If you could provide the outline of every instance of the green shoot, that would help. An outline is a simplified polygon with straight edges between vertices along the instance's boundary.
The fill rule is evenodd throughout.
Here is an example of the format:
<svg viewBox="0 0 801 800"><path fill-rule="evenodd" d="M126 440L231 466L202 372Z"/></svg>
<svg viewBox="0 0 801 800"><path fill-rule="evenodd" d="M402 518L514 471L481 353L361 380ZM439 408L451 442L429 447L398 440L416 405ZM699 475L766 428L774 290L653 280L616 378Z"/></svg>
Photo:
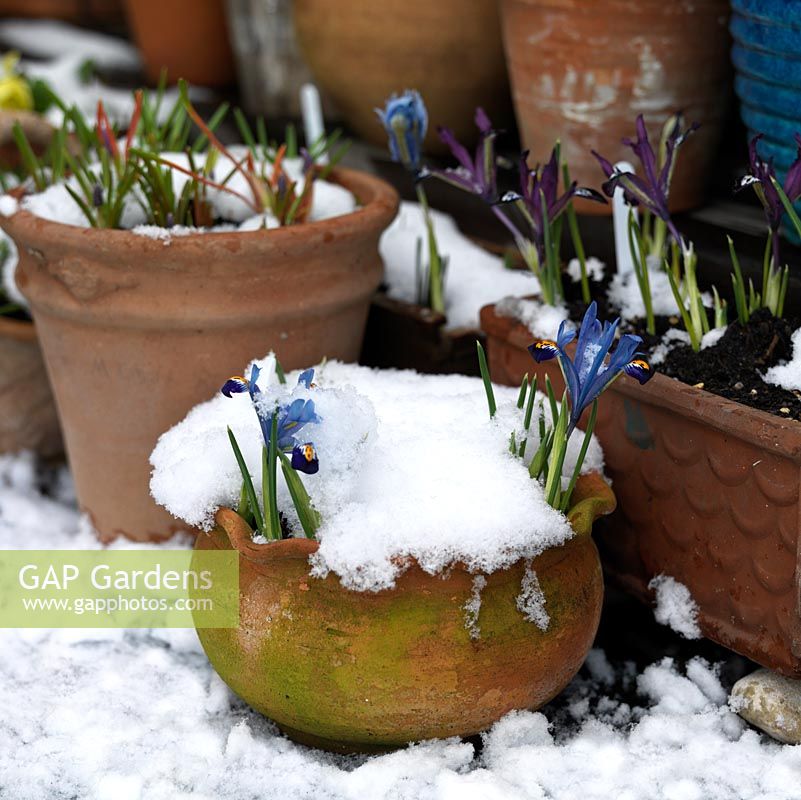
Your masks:
<svg viewBox="0 0 801 800"><path fill-rule="evenodd" d="M476 340L480 373L483 381L486 394L490 419L494 418L497 408L485 352L481 342Z"/></svg>
<svg viewBox="0 0 801 800"><path fill-rule="evenodd" d="M251 477L235 436L230 427L227 428L230 443L235 455L236 460L242 475L244 491L247 496L247 500L255 520L256 529L264 535L265 531L264 519Z"/></svg>
<svg viewBox="0 0 801 800"><path fill-rule="evenodd" d="M581 471L596 423L598 406L597 397L593 402L587 426L578 457L568 486L562 496L560 508L565 513L570 507L570 503L573 491Z"/></svg>

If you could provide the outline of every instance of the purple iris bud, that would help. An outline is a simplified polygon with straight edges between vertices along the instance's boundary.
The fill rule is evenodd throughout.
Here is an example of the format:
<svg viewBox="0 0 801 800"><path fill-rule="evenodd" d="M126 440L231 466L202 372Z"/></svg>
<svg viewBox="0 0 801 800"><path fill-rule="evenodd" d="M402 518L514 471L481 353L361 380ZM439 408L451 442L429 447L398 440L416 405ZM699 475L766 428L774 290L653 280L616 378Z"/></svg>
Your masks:
<svg viewBox="0 0 801 800"><path fill-rule="evenodd" d="M103 205L104 201L104 195L103 190L100 184L94 184L92 191L92 203L95 208L99 208Z"/></svg>
<svg viewBox="0 0 801 800"><path fill-rule="evenodd" d="M175 223L174 222L174 216L172 212L167 212L165 219L165 227L169 229L173 227Z"/></svg>
<svg viewBox="0 0 801 800"><path fill-rule="evenodd" d="M476 195L491 204L498 201L497 178L497 159L495 149L495 141L497 134L484 110L479 107L475 113L475 122L481 133L474 158L469 152L456 138L453 132L445 127L438 127L438 136L448 146L459 166L442 170L427 170L420 177L435 177L458 188Z"/></svg>
<svg viewBox="0 0 801 800"><path fill-rule="evenodd" d="M316 474L319 470L319 463L316 451L314 447L311 443L306 443L294 446L291 455L291 465L293 469L308 474Z"/></svg>
<svg viewBox="0 0 801 800"><path fill-rule="evenodd" d="M509 192L504 195L501 202L517 202L522 201L525 205L531 228L532 240L536 244L541 260L544 256L545 232L544 227L546 217L548 226L553 224L567 208L573 197L581 197L605 204L605 198L595 190L585 187L579 187L574 180L560 196L558 190L560 175L560 167L556 148L554 148L547 164L531 169L528 164L528 151L522 154L519 161L520 187L520 194Z"/></svg>
<svg viewBox="0 0 801 800"><path fill-rule="evenodd" d="M638 336L627 334L621 336L615 351L610 351L615 341L619 321L600 323L597 318L597 304L593 301L587 309L579 331L574 357L570 358L565 349L576 337L575 331L567 328L565 320L560 326L556 341L541 340L530 345L528 350L536 362L557 358L563 373L570 403L570 416L567 435L572 433L585 409L623 372L635 378L642 384L646 383L654 372L637 350L643 340Z"/></svg>
<svg viewBox="0 0 801 800"><path fill-rule="evenodd" d="M679 148L690 134L700 126L695 122L686 129L682 129L682 114L676 114L669 122L670 127L663 141L663 159L661 165L649 140L643 116L639 115L636 121L637 142L625 138L621 141L633 150L642 167L642 175L616 170L613 165L596 151L592 151L608 180L602 186L604 194L611 198L619 185L623 190L626 202L633 206L641 205L650 212L664 221L675 242L682 247L682 238L671 218L668 206L670 186Z"/></svg>
<svg viewBox="0 0 801 800"><path fill-rule="evenodd" d="M773 183L776 177L772 159L765 161L758 154L758 141L763 138L763 134L758 134L749 142L749 153L750 171L737 183L736 190L749 186L753 187L763 207L769 229L775 234L780 227L784 209L781 199ZM790 202L796 202L801 196L801 136L797 132L795 136L797 147L797 157L788 170L782 187ZM778 268L780 263L779 236L772 236L774 266Z"/></svg>
<svg viewBox="0 0 801 800"><path fill-rule="evenodd" d="M393 94L386 102L384 109L375 109L376 113L383 124L388 136L390 153L393 160L402 164L409 170L416 173L420 170L422 145L428 128L428 113L419 92L412 90L407 90L400 96Z"/></svg>

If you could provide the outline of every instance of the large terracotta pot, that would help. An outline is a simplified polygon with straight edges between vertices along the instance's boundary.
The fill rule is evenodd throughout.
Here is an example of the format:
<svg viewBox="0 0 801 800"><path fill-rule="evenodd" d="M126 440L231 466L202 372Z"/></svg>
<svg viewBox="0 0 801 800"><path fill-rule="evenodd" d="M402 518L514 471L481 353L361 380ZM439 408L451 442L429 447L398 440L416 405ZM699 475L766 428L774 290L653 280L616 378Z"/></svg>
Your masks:
<svg viewBox="0 0 801 800"><path fill-rule="evenodd" d="M142 55L146 76L151 83L158 82L162 69L167 69L170 82L174 83L181 78L199 86L221 87L234 82L235 70L225 11L225 0L204 0L200 3L195 0L126 0L126 13L131 30Z"/></svg>
<svg viewBox="0 0 801 800"><path fill-rule="evenodd" d="M363 206L346 216L268 231L177 236L167 243L120 230L99 230L58 224L21 211L0 221L21 252L16 282L30 302L63 425L66 445L80 503L104 540L120 535L135 539L162 539L183 526L150 499L148 458L160 434L179 421L196 404L212 396L226 376L273 348L288 369L313 363L325 356L354 362L358 357L370 299L383 275L377 240L397 213L398 197L390 186L370 175L339 169L331 177L358 196Z"/></svg>
<svg viewBox="0 0 801 800"><path fill-rule="evenodd" d="M483 106L497 126L503 127L511 112L496 0L472 0L468 5L460 0L380 0L368 3L361 0L338 0L336 4L322 0L295 0L293 10L298 41L318 84L325 90L354 131L370 142L386 147L386 135L374 112L392 93L414 88L420 91L427 105L431 124L425 148L432 152L446 152L435 133L435 125L448 125L462 141L474 141L477 133L473 120L475 106Z"/></svg>
<svg viewBox="0 0 801 800"><path fill-rule="evenodd" d="M682 109L688 120L701 122L702 128L684 144L671 189L671 206L678 211L701 203L707 175L713 167L730 93L729 40L726 25L729 13L728 0L694 0L690 2L666 2L662 0L501 0L503 34L517 119L523 142L537 161L545 161L556 139L561 140L562 154L570 166L573 178L583 185L598 186L604 177L590 150L595 149L612 161L633 159L630 149L621 144L621 137L633 137L635 117L642 112L650 129L657 135L668 115ZM584 201L579 210L588 213L611 213L611 207Z"/></svg>
<svg viewBox="0 0 801 800"><path fill-rule="evenodd" d="M801 573L798 569L801 467L801 424L750 408L658 374L644 387L629 379L617 380L604 395L599 406L596 433L604 450L606 468L619 501L618 513L610 520L611 535L598 538L605 569L619 584L646 601L653 599L647 585L654 576L665 573L687 586L699 609L699 624L703 635L789 677L801 677ZM548 373L558 395L565 385L554 361L536 365L526 350L533 338L526 327L512 319L495 315L493 306L486 306L481 316L493 381L518 386L524 374Z"/></svg>
<svg viewBox="0 0 801 800"><path fill-rule="evenodd" d="M13 452L29 449L46 458L60 455L64 451L56 409L33 323L0 316L0 453Z"/></svg>
<svg viewBox="0 0 801 800"><path fill-rule="evenodd" d="M575 505L569 516L576 535L561 547L547 550L528 564L521 561L509 568L486 575L477 622L480 634L473 639L465 624L465 606L473 594L473 576L459 565L444 575L428 575L415 562L397 579L395 588L374 593L346 590L334 574L322 580L310 578L308 558L319 547L313 540L295 539L260 545L252 543L250 527L230 509L217 512L217 529L196 539L196 550L235 549L240 553L240 623L237 629L198 629L200 640L214 668L231 688L257 710L274 720L291 739L338 752L386 750L417 740L479 733L511 709L538 708L557 694L579 670L594 639L600 617L603 589L601 567L591 533L593 519L614 509L615 497L603 478L596 474L582 478L576 486ZM515 602L528 569L535 570L551 621L545 631L525 618Z"/></svg>

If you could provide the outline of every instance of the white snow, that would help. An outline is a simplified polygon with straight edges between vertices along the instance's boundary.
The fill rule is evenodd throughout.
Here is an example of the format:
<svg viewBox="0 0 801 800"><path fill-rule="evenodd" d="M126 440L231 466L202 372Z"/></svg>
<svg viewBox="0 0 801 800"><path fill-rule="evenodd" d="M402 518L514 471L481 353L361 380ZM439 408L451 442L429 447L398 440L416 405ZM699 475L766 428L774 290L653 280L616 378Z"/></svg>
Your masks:
<svg viewBox="0 0 801 800"><path fill-rule="evenodd" d="M608 298L612 306L618 310L622 318L628 320L645 317L645 309L638 281L634 272L614 273L608 292ZM670 285L667 274L662 268L654 269L649 269L649 277L652 307L655 315L660 316L673 316L679 313Z"/></svg>
<svg viewBox="0 0 801 800"><path fill-rule="evenodd" d="M649 588L655 591L656 599L656 606L654 610L654 616L657 622L667 626L687 639L699 639L702 635L697 621L698 607L686 586L670 576L664 575L658 575L650 581Z"/></svg>
<svg viewBox="0 0 801 800"><path fill-rule="evenodd" d="M540 586L538 578L529 561L526 566L521 586L521 590L516 600L516 606L527 619L537 625L541 630L546 631L550 623L550 617L546 609L547 600Z"/></svg>
<svg viewBox="0 0 801 800"><path fill-rule="evenodd" d="M206 232L218 232L236 230L245 231L277 227L277 221L269 214L254 216L254 210L243 198L231 193L236 192L246 198L253 197L248 182L240 172L236 172L226 184L228 191L207 186L207 198L215 216L235 225L221 224ZM90 227L87 218L69 194L64 184L55 184L42 192L26 195L21 202L21 207L42 218L79 227ZM313 222L351 213L356 209L356 199L347 189L327 181L317 179L314 184L309 220ZM121 227L151 238L167 239L194 232L191 228L173 227L165 230L148 224L135 190L127 196L122 217ZM159 155L167 161L186 169L190 166L187 154L166 152ZM233 167L233 160L220 154L215 165L214 174L220 176L227 175ZM179 196L190 177L174 168L172 175L175 194ZM285 162L288 174L298 181L297 192L303 189L303 180L300 176L299 160ZM200 170L205 163L206 153L193 156L196 169ZM256 167L264 168L266 176L271 174L271 165L265 163ZM231 147L232 156L237 159L242 147ZM70 187L78 191L76 181L69 180Z"/></svg>
<svg viewBox="0 0 801 800"><path fill-rule="evenodd" d="M606 266L604 262L593 256L585 258L585 265L588 278L590 281L599 282L603 280L605 273ZM573 258L568 263L566 272L573 282L579 283L581 280L581 266L578 258Z"/></svg>
<svg viewBox="0 0 801 800"><path fill-rule="evenodd" d="M572 535L565 518L546 504L541 486L530 478L525 463L508 454L509 434L516 429L516 441L522 441L522 412L516 408L517 388L495 387L498 409L495 421L489 421L481 379L461 376L422 376L410 371L383 371L329 361L315 376L316 389L294 389L292 396L313 398L321 423L303 429L303 439L315 443L320 459L320 473L302 478L324 521L318 533L320 548L313 558L313 575L323 575L332 569L348 587L373 590L389 587L403 568L397 557L413 556L427 572L436 573L461 560L476 572L489 572L523 558L531 558ZM262 440L255 414L246 393L229 399L220 395L192 410L186 419L162 436L151 458L154 469L151 489L156 500L188 524L210 527L215 509L238 502L241 479L226 433L227 424L233 429L258 488ZM287 391L266 382L273 361L269 359L260 383L264 402L285 401ZM600 446L593 440L583 471L603 468ZM563 474L571 475L582 437L572 437ZM536 418L526 456L530 460L537 447ZM290 512L288 495L279 496L279 505ZM287 376L292 387L297 376Z"/></svg>
<svg viewBox="0 0 801 800"><path fill-rule="evenodd" d="M448 258L445 280L446 329L479 328L479 312L482 307L508 295L532 295L539 291L539 283L530 271L507 269L502 259L474 243L460 232L453 218L440 212L431 210L440 254ZM422 239L422 264L427 264L427 236L421 208L417 203L403 202L397 217L381 237L379 248L385 267L385 280L390 298L412 303L418 302L415 270L417 240Z"/></svg>
<svg viewBox="0 0 801 800"><path fill-rule="evenodd" d="M712 329L702 336L700 347L702 350L713 346L717 344L725 333L727 329L727 325L722 327L714 328Z"/></svg>
<svg viewBox="0 0 801 800"><path fill-rule="evenodd" d="M791 340L793 348L791 361L771 367L767 370L763 377L766 382L791 391L801 389L801 327L792 334Z"/></svg>
<svg viewBox="0 0 801 800"><path fill-rule="evenodd" d="M631 663L612 665L601 650L591 650L585 670L571 683L561 700L539 712L510 712L485 734L482 754L471 743L455 739L427 742L379 757L338 757L294 744L280 735L272 723L247 708L212 671L193 630L4 630L0 631L0 790L14 800L78 798L89 800L236 800L262 798L334 800L610 800L799 800L801 796L801 747L783 746L759 735L728 709L718 670L696 656L683 667L667 658L646 668L639 676ZM42 476L29 456L0 457L0 548L68 549L98 546L75 509L65 470L45 496L36 486ZM187 546L174 540L161 547Z"/></svg>
<svg viewBox="0 0 801 800"><path fill-rule="evenodd" d="M496 313L500 316L512 317L524 324L535 339L555 339L561 323L568 318L568 310L564 305L552 306L535 299L528 299L513 297L504 297L495 306Z"/></svg>
<svg viewBox="0 0 801 800"><path fill-rule="evenodd" d="M670 328L664 334L660 342L652 351L649 360L652 366L656 366L663 363L668 354L677 346L690 344L690 338L689 334L686 330L675 328Z"/></svg>
<svg viewBox="0 0 801 800"><path fill-rule="evenodd" d="M5 294L9 301L17 304L26 309L28 308L28 302L17 287L15 279L16 270L18 263L18 252L16 246L13 241L4 231L0 230L0 241L5 242L8 248L8 254L0 266L0 270L2 281L0 288Z"/></svg>
<svg viewBox="0 0 801 800"><path fill-rule="evenodd" d="M486 577L482 575L474 575L472 582L471 596L464 607L465 615L465 627L468 631L471 639L476 640L480 639L480 633L479 618L482 600L481 594L487 583Z"/></svg>

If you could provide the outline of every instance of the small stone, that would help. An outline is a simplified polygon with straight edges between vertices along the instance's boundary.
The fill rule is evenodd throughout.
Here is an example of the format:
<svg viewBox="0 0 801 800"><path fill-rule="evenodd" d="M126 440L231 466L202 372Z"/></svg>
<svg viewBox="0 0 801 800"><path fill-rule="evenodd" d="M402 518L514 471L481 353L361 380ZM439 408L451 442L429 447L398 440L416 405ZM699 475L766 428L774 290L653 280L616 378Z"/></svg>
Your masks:
<svg viewBox="0 0 801 800"><path fill-rule="evenodd" d="M702 389L704 388L704 384L703 382L699 382L699 383L694 384L694 388Z"/></svg>
<svg viewBox="0 0 801 800"><path fill-rule="evenodd" d="M675 316L671 316L668 318L671 325L677 325L679 322L679 318Z"/></svg>
<svg viewBox="0 0 801 800"><path fill-rule="evenodd" d="M780 412L784 414L788 414L790 413L790 409L787 407L781 407L779 410Z"/></svg>
<svg viewBox="0 0 801 800"><path fill-rule="evenodd" d="M744 384L739 381L734 384L733 388L736 390L741 390L744 388Z"/></svg>
<svg viewBox="0 0 801 800"><path fill-rule="evenodd" d="M745 720L780 741L790 744L801 744L801 680L794 680L767 669L761 669L741 679L734 685L729 700L729 706Z"/></svg>
<svg viewBox="0 0 801 800"><path fill-rule="evenodd" d="M751 389L750 392L751 395L753 396L757 394L758 393L756 389Z"/></svg>

